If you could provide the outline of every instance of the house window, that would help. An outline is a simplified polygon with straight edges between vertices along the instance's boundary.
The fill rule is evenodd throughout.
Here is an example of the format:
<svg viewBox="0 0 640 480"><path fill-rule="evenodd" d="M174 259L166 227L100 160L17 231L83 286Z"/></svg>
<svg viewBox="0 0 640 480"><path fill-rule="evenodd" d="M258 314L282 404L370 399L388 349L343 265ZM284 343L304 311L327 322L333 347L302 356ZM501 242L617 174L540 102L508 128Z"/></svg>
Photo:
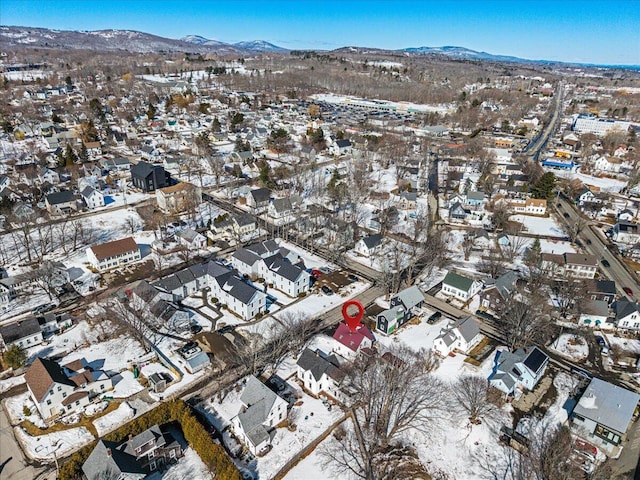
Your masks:
<svg viewBox="0 0 640 480"><path fill-rule="evenodd" d="M153 471L156 469L156 462L154 461L153 460L150 464L150 470Z"/></svg>
<svg viewBox="0 0 640 480"><path fill-rule="evenodd" d="M49 405L51 405L52 401L51 403L51 400L47 400L46 404Z"/></svg>
<svg viewBox="0 0 640 480"><path fill-rule="evenodd" d="M79 400L75 402L75 405L78 406L80 405L80 401Z"/></svg>
<svg viewBox="0 0 640 480"><path fill-rule="evenodd" d="M154 458L155 453L154 452L153 450L149 452L148 457L150 459Z"/></svg>
<svg viewBox="0 0 640 480"><path fill-rule="evenodd" d="M64 393L63 391L62 396L64 399L67 395L67 393L65 392Z"/></svg>
<svg viewBox="0 0 640 480"><path fill-rule="evenodd" d="M58 392L61 391L61 386L58 386L57 389Z"/></svg>

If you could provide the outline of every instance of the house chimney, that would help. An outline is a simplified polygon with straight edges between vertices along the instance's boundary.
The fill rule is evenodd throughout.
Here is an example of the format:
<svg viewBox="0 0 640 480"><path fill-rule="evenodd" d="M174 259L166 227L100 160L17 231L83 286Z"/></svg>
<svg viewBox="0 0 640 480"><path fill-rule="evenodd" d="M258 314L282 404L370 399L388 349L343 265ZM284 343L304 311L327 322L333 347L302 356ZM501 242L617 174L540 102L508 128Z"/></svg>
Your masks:
<svg viewBox="0 0 640 480"><path fill-rule="evenodd" d="M111 457L112 453L110 448L107 448L106 451L107 456Z"/></svg>

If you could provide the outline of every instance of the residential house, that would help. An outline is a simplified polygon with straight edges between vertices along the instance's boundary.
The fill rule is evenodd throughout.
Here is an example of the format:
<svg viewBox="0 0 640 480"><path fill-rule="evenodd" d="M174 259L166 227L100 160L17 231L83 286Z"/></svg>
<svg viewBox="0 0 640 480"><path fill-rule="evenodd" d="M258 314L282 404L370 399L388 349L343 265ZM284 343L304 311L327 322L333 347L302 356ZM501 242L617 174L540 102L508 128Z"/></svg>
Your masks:
<svg viewBox="0 0 640 480"><path fill-rule="evenodd" d="M612 174L616 174L621 172L621 168L623 164L621 158L609 157L603 155L596 159L593 163L594 169L597 171Z"/></svg>
<svg viewBox="0 0 640 480"><path fill-rule="evenodd" d="M471 213L469 209L464 208L462 204L457 201L450 206L449 211L449 219L452 221L462 221L466 220Z"/></svg>
<svg viewBox="0 0 640 480"><path fill-rule="evenodd" d="M528 215L545 215L547 211L547 201L544 199L537 199L529 198L525 200L515 199L509 201L509 206L510 210L514 213Z"/></svg>
<svg viewBox="0 0 640 480"><path fill-rule="evenodd" d="M118 267L140 260L141 256L140 250L132 236L126 238L117 240L94 246L87 248L86 252L89 263L93 268L99 271L104 271L113 268Z"/></svg>
<svg viewBox="0 0 640 480"><path fill-rule="evenodd" d="M55 171L47 167L43 167L38 173L37 179L39 183L43 184L47 183L51 185L56 185L60 183L60 178L59 174Z"/></svg>
<svg viewBox="0 0 640 480"><path fill-rule="evenodd" d="M485 196L484 192L478 191L471 191L466 193L466 204L473 207L479 207L483 205L485 200Z"/></svg>
<svg viewBox="0 0 640 480"><path fill-rule="evenodd" d="M332 338L337 341L335 349L336 353L342 357L353 360L363 349L372 347L375 341L375 338L369 329L364 326L358 327L353 333L345 323L340 322Z"/></svg>
<svg viewBox="0 0 640 480"><path fill-rule="evenodd" d="M620 210L617 215L617 219L618 221L631 222L636 218L636 212L627 208Z"/></svg>
<svg viewBox="0 0 640 480"><path fill-rule="evenodd" d="M597 258L593 255L587 254L565 253L561 255L557 254L542 253L542 265L544 270L551 276L555 278L571 277L581 279L593 279L597 271Z"/></svg>
<svg viewBox="0 0 640 480"><path fill-rule="evenodd" d="M94 369L82 358L62 366L55 361L37 357L25 374L25 380L27 388L36 407L44 419L48 420L59 415L80 412L97 396L106 393L113 388L111 378L103 371Z"/></svg>
<svg viewBox="0 0 640 480"><path fill-rule="evenodd" d="M148 473L161 469L183 455L180 444L169 431L155 425L135 436L130 435L128 439L120 444L100 439L95 447L82 466L82 470L87 480L134 480L147 478Z"/></svg>
<svg viewBox="0 0 640 480"><path fill-rule="evenodd" d="M350 140L346 139L337 140L330 145L328 149L330 155L338 156L342 156L351 153L352 149L352 144Z"/></svg>
<svg viewBox="0 0 640 480"><path fill-rule="evenodd" d="M536 347L523 347L514 352L502 351L497 352L496 357L494 370L488 378L490 385L508 395L513 394L516 389L521 389L532 390L537 384L544 374L549 361L548 356Z"/></svg>
<svg viewBox="0 0 640 480"><path fill-rule="evenodd" d="M317 397L323 393L332 397L344 403L345 396L340 389L342 381L345 375L338 359L335 355L328 355L317 348L315 351L305 347L297 362L297 377L308 391Z"/></svg>
<svg viewBox="0 0 640 480"><path fill-rule="evenodd" d="M12 300L16 298L17 294L12 284L8 278L0 278L0 311L7 307Z"/></svg>
<svg viewBox="0 0 640 480"><path fill-rule="evenodd" d="M253 244L246 247L240 248L234 252L230 259L232 266L239 272L244 275L256 277L259 273L259 260L265 258L275 255L280 249L277 243L273 240L268 240L266 241Z"/></svg>
<svg viewBox="0 0 640 480"><path fill-rule="evenodd" d="M376 329L385 334L391 334L417 315L424 301L424 296L418 287L415 285L405 289L390 298L390 308L378 314L376 321Z"/></svg>
<svg viewBox="0 0 640 480"><path fill-rule="evenodd" d="M155 165L142 161L130 167L130 171L131 179L133 186L145 192L152 192L158 189L168 186L169 182L169 175L161 165Z"/></svg>
<svg viewBox="0 0 640 480"><path fill-rule="evenodd" d="M292 222L294 220L293 215L293 208L290 201L288 197L283 198L274 198L269 204L267 212L270 217L276 220L279 224Z"/></svg>
<svg viewBox="0 0 640 480"><path fill-rule="evenodd" d="M371 257L375 255L377 251L381 248L382 242L382 235L378 234L374 234L363 238L356 242L354 250L357 254L367 257Z"/></svg>
<svg viewBox="0 0 640 480"><path fill-rule="evenodd" d="M400 193L400 198L398 202L398 208L401 210L406 210L413 211L416 209L417 201L417 192L410 192L404 191Z"/></svg>
<svg viewBox="0 0 640 480"><path fill-rule="evenodd" d="M177 240L178 238L178 243L188 248L193 250L197 250L204 249L207 245L207 239L205 236L190 228L186 228L175 233Z"/></svg>
<svg viewBox="0 0 640 480"><path fill-rule="evenodd" d="M66 190L62 190L58 192L51 193L45 196L45 205L48 212L52 215L60 216L70 214L70 213L78 210L77 197L70 191Z"/></svg>
<svg viewBox="0 0 640 480"><path fill-rule="evenodd" d="M593 280L587 283L587 295L592 300L600 300L605 301L610 306L614 301L617 295L615 282L610 280Z"/></svg>
<svg viewBox="0 0 640 480"><path fill-rule="evenodd" d="M265 451L271 444L275 431L275 427L287 418L288 403L255 377L251 374L244 382L245 386L240 398L242 406L239 412L231 421L235 433L254 455Z"/></svg>
<svg viewBox="0 0 640 480"><path fill-rule="evenodd" d="M91 159L94 159L103 154L101 147L101 145L99 141L94 141L96 142L84 142L83 144L87 151L87 153Z"/></svg>
<svg viewBox="0 0 640 480"><path fill-rule="evenodd" d="M267 212L270 202L270 190L266 188L257 188L249 191L246 197L246 203L252 210L253 214L261 214Z"/></svg>
<svg viewBox="0 0 640 480"><path fill-rule="evenodd" d="M99 191L90 186L86 186L80 193L82 198L89 209L93 209L105 206L105 199L103 194Z"/></svg>
<svg viewBox="0 0 640 480"><path fill-rule="evenodd" d="M624 440L627 432L634 419L638 414L638 403L640 399L639 394L597 378L592 378L573 411L570 418L570 427L573 434L602 449L609 455L616 451L615 447L619 446Z"/></svg>
<svg viewBox="0 0 640 480"><path fill-rule="evenodd" d="M310 282L310 276L303 266L293 264L289 261L281 256L282 251L271 256L260 260L258 264L258 275L264 279L266 283L289 296L294 298L309 290Z"/></svg>
<svg viewBox="0 0 640 480"><path fill-rule="evenodd" d="M255 218L249 215L242 214L238 215L234 215L232 218L232 221L234 229L237 235L242 236L251 234L256 231L257 227Z"/></svg>
<svg viewBox="0 0 640 480"><path fill-rule="evenodd" d="M131 167L131 163L128 159L121 157L110 159L102 159L98 162L101 168L109 172L124 172L129 171Z"/></svg>
<svg viewBox="0 0 640 480"><path fill-rule="evenodd" d="M211 295L216 298L231 311L246 321L254 318L257 314L262 313L266 310L266 295L254 287L245 282L233 271L229 271L214 278L211 284Z"/></svg>
<svg viewBox="0 0 640 480"><path fill-rule="evenodd" d="M43 343L43 335L37 318L33 317L30 317L13 323L5 324L0 326L0 338L6 350L13 345L18 345L22 350Z"/></svg>
<svg viewBox="0 0 640 480"><path fill-rule="evenodd" d="M449 297L455 298L465 302L469 300L481 290L482 286L482 282L465 277L454 272L448 272L442 283L441 293Z"/></svg>
<svg viewBox="0 0 640 480"><path fill-rule="evenodd" d="M612 227L612 240L618 243L621 243L629 245L634 245L640 242L640 225L638 224L626 221L619 221Z"/></svg>
<svg viewBox="0 0 640 480"><path fill-rule="evenodd" d="M459 319L451 323L446 327L442 329L438 337L434 340L433 347L434 351L443 357L447 356L452 352L457 350L462 352L467 353L475 346L479 343L482 337L480 333L479 325L473 317L468 317Z"/></svg>
<svg viewBox="0 0 640 480"><path fill-rule="evenodd" d="M583 187L585 188L581 189L575 197L575 201L577 205L582 206L587 204L600 203L600 201L588 187Z"/></svg>
<svg viewBox="0 0 640 480"><path fill-rule="evenodd" d="M517 274L513 271L508 271L501 275L492 282L487 284L480 294L480 308L494 313L500 311L502 307L512 299L516 289L518 278Z"/></svg>
<svg viewBox="0 0 640 480"><path fill-rule="evenodd" d="M616 301L613 305L613 309L615 313L616 327L622 329L627 330L640 331L640 304L624 299Z"/></svg>
<svg viewBox="0 0 640 480"><path fill-rule="evenodd" d="M190 183L182 182L175 185L157 189L156 192L156 199L158 206L163 212L173 214L197 208L202 202L202 193L200 188Z"/></svg>
<svg viewBox="0 0 640 480"><path fill-rule="evenodd" d="M189 312L180 308L174 304L164 299L160 299L148 308L147 313L154 319L154 323L170 331L181 333L185 333L189 332L191 325L191 316Z"/></svg>

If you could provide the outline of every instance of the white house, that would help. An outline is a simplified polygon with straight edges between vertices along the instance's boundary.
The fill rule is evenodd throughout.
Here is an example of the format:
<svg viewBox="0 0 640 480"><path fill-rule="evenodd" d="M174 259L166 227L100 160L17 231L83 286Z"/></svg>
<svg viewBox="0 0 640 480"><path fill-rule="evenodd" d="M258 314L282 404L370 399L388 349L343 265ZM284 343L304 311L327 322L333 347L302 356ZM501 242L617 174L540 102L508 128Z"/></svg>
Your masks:
<svg viewBox="0 0 640 480"><path fill-rule="evenodd" d="M620 220L614 226L612 230L612 238L615 242L633 245L637 244L640 240L640 225L632 222Z"/></svg>
<svg viewBox="0 0 640 480"><path fill-rule="evenodd" d="M190 249L195 250L204 249L207 245L207 239L205 236L190 228L186 228L177 232L176 236L180 244Z"/></svg>
<svg viewBox="0 0 640 480"><path fill-rule="evenodd" d="M613 322L607 322L609 315L609 306L607 300L586 300L580 315L578 323L580 326L584 326L601 329L613 329L615 325Z"/></svg>
<svg viewBox="0 0 640 480"><path fill-rule="evenodd" d="M266 295L252 286L245 283L233 270L226 273L215 277L211 283L211 295L217 298L221 304L225 305L231 311L245 320L249 320L255 317L259 313L263 313L266 309Z"/></svg>
<svg viewBox="0 0 640 480"><path fill-rule="evenodd" d="M593 162L594 170L607 173L620 173L622 165L622 160L618 158L612 157L603 156L601 156Z"/></svg>
<svg viewBox="0 0 640 480"><path fill-rule="evenodd" d="M95 397L112 389L112 381L103 371L92 369L83 358L62 366L54 361L38 357L31 365L25 374L25 379L28 390L36 407L44 419L48 420L54 417L82 411Z"/></svg>
<svg viewBox="0 0 640 480"><path fill-rule="evenodd" d="M468 301L482 289L482 282L465 277L454 272L449 272L443 281L442 286L441 293L449 297L452 297L460 300L464 302Z"/></svg>
<svg viewBox="0 0 640 480"><path fill-rule="evenodd" d="M640 331L640 304L626 300L617 300L614 305L616 324L618 328L628 330Z"/></svg>
<svg viewBox="0 0 640 480"><path fill-rule="evenodd" d="M141 259L141 255L140 250L133 237L128 237L123 239L113 241L87 248L86 252L88 260L91 266L99 271L103 271L131 263Z"/></svg>
<svg viewBox="0 0 640 480"><path fill-rule="evenodd" d="M258 262L258 273L260 277L264 278L266 282L273 285L273 287L291 297L296 297L309 290L310 276L301 266L295 265L284 259L279 252L273 256L262 259Z"/></svg>
<svg viewBox="0 0 640 480"><path fill-rule="evenodd" d="M516 389L521 389L532 390L543 376L549 361L548 356L536 347L523 347L514 352L504 351L500 351L496 360L497 365L492 373L488 378L491 385L508 395L513 394Z"/></svg>
<svg viewBox="0 0 640 480"><path fill-rule="evenodd" d="M477 321L472 316L459 319L441 330L440 334L434 341L433 349L442 357L446 357L452 352L456 350L468 353L474 346L478 344L482 337L480 331Z"/></svg>
<svg viewBox="0 0 640 480"><path fill-rule="evenodd" d="M233 430L238 437L249 449L254 455L263 451L270 445L275 433L275 427L286 419L288 406L287 402L276 394L258 379L252 375L246 378L244 389L240 397L241 407L239 413L231 419Z"/></svg>
<svg viewBox="0 0 640 480"><path fill-rule="evenodd" d="M358 327L353 333L345 323L341 322L333 336L333 338L337 341L335 349L335 352L342 357L353 360L363 348L372 348L375 338L369 329L364 326Z"/></svg>
<svg viewBox="0 0 640 480"><path fill-rule="evenodd" d="M375 254L380 247L382 243L382 236L379 234L374 234L368 236L361 239L356 243L354 247L354 251L359 254L366 257L370 257Z"/></svg>
<svg viewBox="0 0 640 480"><path fill-rule="evenodd" d="M37 318L33 317L29 317L22 320L0 326L0 339L6 350L12 345L16 345L24 349L43 343L43 335Z"/></svg>
<svg viewBox="0 0 640 480"><path fill-rule="evenodd" d="M328 355L320 350L313 350L306 348L300 356L297 362L297 377L303 384L306 390L318 397L322 392L342 402L346 399L340 388L341 383L344 377L344 373L340 368L340 363L338 359L335 355Z"/></svg>
<svg viewBox="0 0 640 480"><path fill-rule="evenodd" d="M89 209L93 209L105 206L105 202L104 195L100 192L90 186L86 186L80 193L85 203Z"/></svg>

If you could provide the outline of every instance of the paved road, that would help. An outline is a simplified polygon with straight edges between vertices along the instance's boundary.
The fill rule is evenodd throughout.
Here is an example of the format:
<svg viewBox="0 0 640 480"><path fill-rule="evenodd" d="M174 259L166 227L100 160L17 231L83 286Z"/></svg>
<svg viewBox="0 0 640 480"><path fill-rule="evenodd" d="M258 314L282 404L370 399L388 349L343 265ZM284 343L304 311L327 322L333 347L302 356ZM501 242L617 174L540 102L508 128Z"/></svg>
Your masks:
<svg viewBox="0 0 640 480"><path fill-rule="evenodd" d="M600 270L604 272L606 276L615 281L619 291L623 296L622 287L629 287L636 295L640 294L640 288L635 277L631 275L616 255L611 252L604 243L603 239L590 228L585 228L579 237L588 252L596 256L598 260ZM564 224L574 223L581 219L580 215L571 203L562 198L558 198L557 203L561 204L562 208L557 210L560 212L558 216ZM610 267L604 267L600 261L604 258L609 262ZM564 213L568 214L569 218L564 217Z"/></svg>
<svg viewBox="0 0 640 480"><path fill-rule="evenodd" d="M32 480L37 477L39 470L37 470L26 462L21 449L17 443L13 434L13 430L5 413L4 408L0 407L0 478L3 480Z"/></svg>

